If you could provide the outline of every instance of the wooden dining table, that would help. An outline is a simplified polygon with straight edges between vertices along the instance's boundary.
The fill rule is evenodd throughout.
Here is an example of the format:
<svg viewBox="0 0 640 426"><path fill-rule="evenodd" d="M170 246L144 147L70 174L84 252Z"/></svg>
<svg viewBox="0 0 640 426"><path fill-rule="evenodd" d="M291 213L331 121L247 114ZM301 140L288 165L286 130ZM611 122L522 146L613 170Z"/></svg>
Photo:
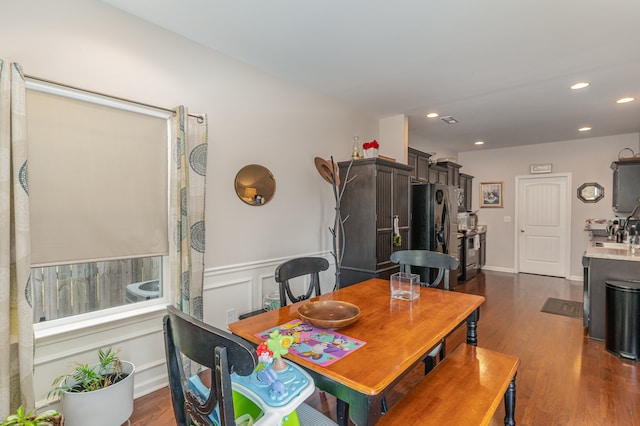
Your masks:
<svg viewBox="0 0 640 426"><path fill-rule="evenodd" d="M386 394L396 383L426 357L429 352L462 323L467 322L467 343L475 345L477 341L476 325L479 318L479 308L485 300L482 296L424 287L420 287L420 297L411 301L390 298L390 280L370 279L327 294L270 311L229 324L230 332L257 344L263 341L255 335L298 318L298 307L310 301L323 300L333 300L346 302L357 305L360 309L360 314L356 322L336 331L346 336L363 341L364 345L330 365L322 366L310 360L289 353L284 357L301 366L313 377L316 387L335 396L338 400L338 423L345 426L348 422L347 415L357 426L374 425L382 414L382 404Z"/></svg>

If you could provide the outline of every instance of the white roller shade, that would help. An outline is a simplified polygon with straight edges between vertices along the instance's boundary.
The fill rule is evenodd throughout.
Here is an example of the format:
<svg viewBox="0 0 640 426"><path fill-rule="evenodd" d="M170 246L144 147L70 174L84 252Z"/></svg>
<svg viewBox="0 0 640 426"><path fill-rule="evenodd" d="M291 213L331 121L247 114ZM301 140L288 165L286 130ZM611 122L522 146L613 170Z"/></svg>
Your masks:
<svg viewBox="0 0 640 426"><path fill-rule="evenodd" d="M167 212L168 130L169 123L167 113L154 116L114 107L117 103L96 104L88 98L62 96L54 91L45 92L27 87L27 124L29 151L28 169L31 216L31 257L33 266L74 263L97 260L163 255L168 252Z"/></svg>

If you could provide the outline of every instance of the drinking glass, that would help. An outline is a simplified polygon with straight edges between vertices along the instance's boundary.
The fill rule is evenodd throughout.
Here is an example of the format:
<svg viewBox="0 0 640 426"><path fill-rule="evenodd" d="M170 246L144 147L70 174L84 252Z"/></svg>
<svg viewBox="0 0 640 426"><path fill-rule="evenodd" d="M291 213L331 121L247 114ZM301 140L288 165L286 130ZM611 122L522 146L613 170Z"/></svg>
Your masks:
<svg viewBox="0 0 640 426"><path fill-rule="evenodd" d="M419 298L420 294L420 276L417 274L411 274L403 272L399 272L391 275L390 283L391 297L397 299L408 300L410 301Z"/></svg>

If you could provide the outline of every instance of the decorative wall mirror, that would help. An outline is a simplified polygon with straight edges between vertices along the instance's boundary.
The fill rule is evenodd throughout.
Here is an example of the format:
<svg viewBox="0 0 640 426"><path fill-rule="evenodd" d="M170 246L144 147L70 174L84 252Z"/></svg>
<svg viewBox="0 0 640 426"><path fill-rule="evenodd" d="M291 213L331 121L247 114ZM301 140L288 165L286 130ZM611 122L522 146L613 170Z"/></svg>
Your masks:
<svg viewBox="0 0 640 426"><path fill-rule="evenodd" d="M591 183L585 183L580 186L577 190L577 197L582 201L586 203L593 203L597 202L604 197L604 188L597 183L593 182Z"/></svg>
<svg viewBox="0 0 640 426"><path fill-rule="evenodd" d="M235 178L235 190L238 197L247 204L254 206L260 206L269 202L274 196L276 188L275 178L269 170L261 165L252 164L244 167L238 172Z"/></svg>

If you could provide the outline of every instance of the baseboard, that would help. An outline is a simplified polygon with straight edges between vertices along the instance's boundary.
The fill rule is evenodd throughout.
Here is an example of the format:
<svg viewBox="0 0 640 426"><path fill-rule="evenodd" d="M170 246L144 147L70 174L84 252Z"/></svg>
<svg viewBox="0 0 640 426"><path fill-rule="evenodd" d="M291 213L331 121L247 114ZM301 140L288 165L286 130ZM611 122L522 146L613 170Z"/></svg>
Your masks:
<svg viewBox="0 0 640 426"><path fill-rule="evenodd" d="M512 268L497 267L497 266L486 265L482 267L482 270L486 270L491 271L509 273L515 273L514 269Z"/></svg>

